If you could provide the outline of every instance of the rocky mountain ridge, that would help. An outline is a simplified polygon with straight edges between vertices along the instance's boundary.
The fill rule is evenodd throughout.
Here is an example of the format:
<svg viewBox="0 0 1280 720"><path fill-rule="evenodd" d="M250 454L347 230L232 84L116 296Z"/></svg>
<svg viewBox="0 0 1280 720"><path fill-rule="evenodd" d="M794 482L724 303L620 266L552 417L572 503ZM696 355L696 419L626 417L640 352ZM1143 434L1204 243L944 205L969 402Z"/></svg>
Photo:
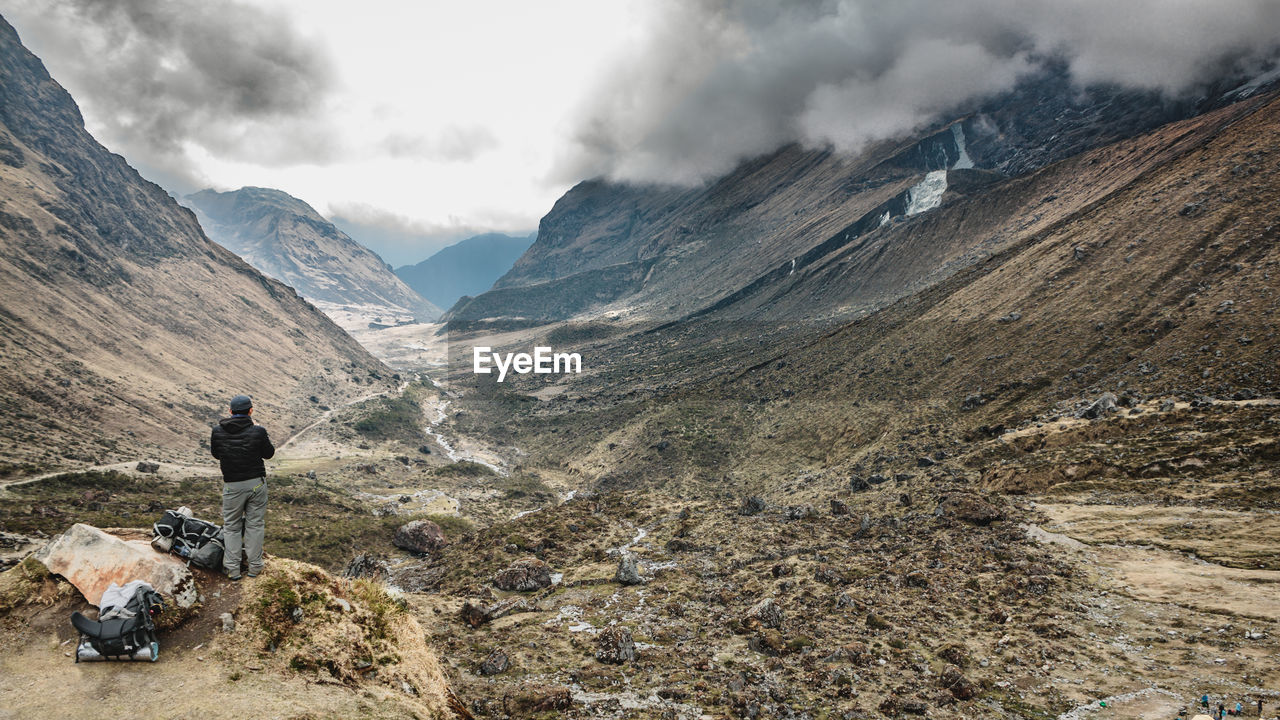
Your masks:
<svg viewBox="0 0 1280 720"><path fill-rule="evenodd" d="M478 322L536 324L602 315L634 322L662 322L726 307L840 249L846 259L884 224L887 233L904 221L926 222L927 210L987 192L1002 193L1009 182L1098 147L1230 104L1261 91L1236 77L1224 78L1203 97L1179 100L1115 88L1075 88L1063 67L1052 66L1002 95L958 109L946 120L908 139L877 144L854 158L792 146L743 163L731 173L701 188L630 187L598 180L581 183L563 196L541 223L537 241L492 290L450 310L451 327L461 330ZM986 255L1000 240L998 234L946 239L955 256L900 257L894 284L826 297L810 294L808 306L792 303L785 311L791 319L822 320L883 306L900 296L895 287L921 287L943 267L957 267ZM910 200L934 183L926 208L923 196L910 208ZM1035 215L1042 208L1028 207L1022 215ZM1005 207L1010 222L1020 215ZM730 315L752 311L752 303Z"/></svg>
<svg viewBox="0 0 1280 720"><path fill-rule="evenodd" d="M208 189L183 197L183 201L193 209L210 238L239 255L259 270L295 288L303 297L333 305L369 306L412 315L423 322L435 319L442 311L405 284L377 254L361 245L322 216L306 203L282 191L268 188L246 187L235 191L219 192Z"/></svg>
<svg viewBox="0 0 1280 720"><path fill-rule="evenodd" d="M40 61L23 47L13 27L0 22L0 309L0 438L0 471L9 474L127 459L143 452L183 458L202 454L199 445L230 396L243 391L255 396L260 417L280 438L316 419L320 402L334 403L386 387L392 373L289 287L268 278L204 236L194 215L90 137L74 101L48 74Z"/></svg>

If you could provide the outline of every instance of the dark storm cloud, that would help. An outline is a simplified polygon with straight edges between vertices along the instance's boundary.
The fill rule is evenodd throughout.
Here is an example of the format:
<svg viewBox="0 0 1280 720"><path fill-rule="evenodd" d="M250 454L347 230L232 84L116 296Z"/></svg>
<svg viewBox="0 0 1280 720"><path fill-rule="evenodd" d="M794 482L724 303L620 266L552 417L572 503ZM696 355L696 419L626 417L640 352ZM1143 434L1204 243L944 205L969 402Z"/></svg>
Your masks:
<svg viewBox="0 0 1280 720"><path fill-rule="evenodd" d="M1005 90L1048 58L1066 59L1077 84L1113 83L1175 95L1191 92L1225 66L1261 68L1280 38L1280 4L1269 0L1086 0L1045 2L1022 0L809 0L781 3L770 0L667 0L647 33L647 39L606 76L578 122L574 146L557 170L564 181L598 174L633 181L693 183L724 173L742 159L795 141L849 152L917 128L965 100Z"/></svg>
<svg viewBox="0 0 1280 720"><path fill-rule="evenodd" d="M91 113L102 141L175 184L203 182L188 170L187 154L193 144L219 157L279 165L300 162L325 162L338 152L336 134L321 120L323 105L334 83L331 64L323 46L298 34L283 15L242 3L210 0L5 0L0 7L51 71Z"/></svg>

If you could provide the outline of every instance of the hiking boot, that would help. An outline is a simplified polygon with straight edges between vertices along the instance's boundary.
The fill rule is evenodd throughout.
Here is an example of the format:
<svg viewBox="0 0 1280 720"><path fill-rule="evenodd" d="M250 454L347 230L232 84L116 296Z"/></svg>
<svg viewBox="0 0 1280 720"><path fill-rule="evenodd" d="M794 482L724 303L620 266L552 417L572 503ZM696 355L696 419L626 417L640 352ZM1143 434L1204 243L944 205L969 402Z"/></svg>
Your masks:
<svg viewBox="0 0 1280 720"><path fill-rule="evenodd" d="M241 580L243 576L237 575L235 576L228 576L228 580L232 581L233 582L237 582Z"/></svg>

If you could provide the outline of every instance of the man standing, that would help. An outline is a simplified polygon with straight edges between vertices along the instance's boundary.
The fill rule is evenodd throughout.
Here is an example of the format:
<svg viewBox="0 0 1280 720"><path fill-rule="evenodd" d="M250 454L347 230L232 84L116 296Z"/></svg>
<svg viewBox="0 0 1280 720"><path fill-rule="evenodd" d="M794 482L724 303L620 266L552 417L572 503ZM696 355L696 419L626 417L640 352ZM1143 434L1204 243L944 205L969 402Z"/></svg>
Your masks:
<svg viewBox="0 0 1280 720"><path fill-rule="evenodd" d="M212 455L219 460L224 481L222 506L223 510L224 570L231 581L241 580L241 552L247 557L249 577L256 577L261 571L267 495L264 459L273 457L275 450L265 428L252 422L252 399L246 395L237 395L230 402L231 417L222 419L212 430L210 445Z"/></svg>

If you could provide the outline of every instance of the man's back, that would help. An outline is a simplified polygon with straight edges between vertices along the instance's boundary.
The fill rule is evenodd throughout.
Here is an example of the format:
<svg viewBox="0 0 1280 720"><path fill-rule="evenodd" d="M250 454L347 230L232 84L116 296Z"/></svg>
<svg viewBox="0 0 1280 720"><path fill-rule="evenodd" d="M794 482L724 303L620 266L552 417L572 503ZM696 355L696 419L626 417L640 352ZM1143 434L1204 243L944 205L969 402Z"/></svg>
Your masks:
<svg viewBox="0 0 1280 720"><path fill-rule="evenodd" d="M212 455L219 460L225 482L235 482L265 476L264 459L272 458L275 450L264 427L257 425L245 414L222 419L212 430L210 445Z"/></svg>

